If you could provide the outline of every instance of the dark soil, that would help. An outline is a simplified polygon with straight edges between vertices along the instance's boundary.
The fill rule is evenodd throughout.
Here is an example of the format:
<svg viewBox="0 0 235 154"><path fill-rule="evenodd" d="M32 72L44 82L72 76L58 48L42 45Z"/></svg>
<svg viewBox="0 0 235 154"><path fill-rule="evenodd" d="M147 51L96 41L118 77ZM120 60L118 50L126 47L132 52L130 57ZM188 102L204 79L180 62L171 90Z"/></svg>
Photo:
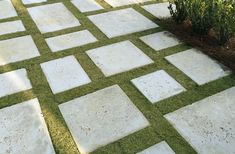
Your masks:
<svg viewBox="0 0 235 154"><path fill-rule="evenodd" d="M198 35L192 32L192 30L190 24L186 22L182 24L177 24L172 20L168 19L163 22L162 23L166 29L175 35L180 39L186 43L200 50L211 57L217 60L223 64L230 68L235 72L235 38L232 38L229 42L224 45L219 45L218 41L216 40L212 31L207 35Z"/></svg>

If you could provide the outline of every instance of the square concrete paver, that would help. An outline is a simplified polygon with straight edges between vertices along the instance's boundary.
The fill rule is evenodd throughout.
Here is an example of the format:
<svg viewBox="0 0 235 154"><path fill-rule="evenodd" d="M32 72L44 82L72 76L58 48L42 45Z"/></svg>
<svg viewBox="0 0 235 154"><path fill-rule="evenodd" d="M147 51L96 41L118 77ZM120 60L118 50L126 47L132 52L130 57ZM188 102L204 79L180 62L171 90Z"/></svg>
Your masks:
<svg viewBox="0 0 235 154"><path fill-rule="evenodd" d="M27 73L25 69L19 69L21 70L17 70L0 74L0 97L6 96L9 95L23 91L33 88L31 86L31 84L27 76Z"/></svg>
<svg viewBox="0 0 235 154"><path fill-rule="evenodd" d="M47 127L45 122L37 99L33 99L28 101L15 105L1 109L0 110L0 153L3 154L41 154L55 154L53 147L47 128Z"/></svg>
<svg viewBox="0 0 235 154"><path fill-rule="evenodd" d="M41 32L42 33L52 32L55 31L73 27L77 26L81 26L79 22L67 8L61 3L53 3L55 4L51 4L33 7L32 8L28 8L28 11L34 21Z"/></svg>
<svg viewBox="0 0 235 154"><path fill-rule="evenodd" d="M10 0L0 0L0 19L4 19L17 16L17 14L14 7L11 2Z"/></svg>
<svg viewBox="0 0 235 154"><path fill-rule="evenodd" d="M23 4L31 4L38 3L47 2L47 0L22 0Z"/></svg>
<svg viewBox="0 0 235 154"><path fill-rule="evenodd" d="M60 105L59 107L73 137L77 145L80 152L84 154L91 152L98 148L106 145L110 143L118 140L126 136L142 129L149 125L148 121L143 115L136 107L118 85L115 85L81 97Z"/></svg>
<svg viewBox="0 0 235 154"><path fill-rule="evenodd" d="M131 81L138 89L151 103L155 103L167 98L178 94L184 91L186 91L187 90L183 87L163 70L160 70L140 77L132 80Z"/></svg>
<svg viewBox="0 0 235 154"><path fill-rule="evenodd" d="M25 31L25 28L23 24L20 20L16 20L18 21L12 21L8 22L0 23L0 35L8 34L13 33Z"/></svg>
<svg viewBox="0 0 235 154"><path fill-rule="evenodd" d="M164 32L160 32L156 33L141 37L140 39L152 48L157 51L171 47L175 46L181 43L174 35L166 31L162 31Z"/></svg>
<svg viewBox="0 0 235 154"><path fill-rule="evenodd" d="M141 7L143 8L150 13L156 17L160 19L166 18L170 18L171 16L169 8L168 10L169 4L169 2L165 2L165 3L152 4L143 6ZM175 7L175 5L173 5L173 10Z"/></svg>
<svg viewBox="0 0 235 154"><path fill-rule="evenodd" d="M0 66L3 65L28 59L40 56L39 52L31 36L28 35L28 36L19 37L11 39L0 41L0 56Z"/></svg>
<svg viewBox="0 0 235 154"><path fill-rule="evenodd" d="M83 30L85 31L81 31L68 34L58 36L46 39L46 41L51 50L54 52L71 48L87 44L92 43L97 41L97 39L87 30Z"/></svg>
<svg viewBox="0 0 235 154"><path fill-rule="evenodd" d="M158 27L158 25L157 25L139 13L133 9L131 8L127 8L129 9L118 10L104 13L90 16L88 18L103 32L106 36L110 38L119 36L129 34L136 32L142 31L153 28Z"/></svg>
<svg viewBox="0 0 235 154"><path fill-rule="evenodd" d="M146 149L136 154L175 154L175 153L169 146L165 141L163 141Z"/></svg>
<svg viewBox="0 0 235 154"><path fill-rule="evenodd" d="M203 154L231 154L235 153L235 146L234 148L235 142L235 87L231 88L219 93L187 106L171 113L167 114L164 116L176 129L192 146L198 153Z"/></svg>
<svg viewBox="0 0 235 154"><path fill-rule="evenodd" d="M150 0L103 0L113 7L117 7L121 6L134 4L139 3L147 2L148 1L152 1Z"/></svg>
<svg viewBox="0 0 235 154"><path fill-rule="evenodd" d="M99 10L104 8L98 4L95 0L72 0L71 2L82 12L87 12Z"/></svg>
<svg viewBox="0 0 235 154"><path fill-rule="evenodd" d="M121 42L105 46L87 51L86 52L88 55L92 60L101 70L104 74L105 76L109 76L124 72L136 68L153 63L153 61L138 48L129 41L123 41L125 42Z"/></svg>
<svg viewBox="0 0 235 154"><path fill-rule="evenodd" d="M166 57L167 60L174 65L188 76L193 80L199 85L202 85L211 81L218 79L227 75L231 72L226 68L210 58L196 49L190 49L185 51L171 55Z"/></svg>
<svg viewBox="0 0 235 154"><path fill-rule="evenodd" d="M90 78L88 76L74 56L68 56L63 58L57 59L43 63L41 65L43 71L51 88L53 93L55 94L58 93L77 87L91 82Z"/></svg>

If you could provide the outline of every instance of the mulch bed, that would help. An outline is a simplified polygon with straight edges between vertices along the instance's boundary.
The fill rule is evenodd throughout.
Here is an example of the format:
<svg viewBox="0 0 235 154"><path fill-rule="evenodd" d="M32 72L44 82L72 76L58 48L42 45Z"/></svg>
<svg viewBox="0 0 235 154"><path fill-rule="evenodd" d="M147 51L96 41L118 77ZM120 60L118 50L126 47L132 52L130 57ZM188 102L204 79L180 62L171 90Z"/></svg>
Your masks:
<svg viewBox="0 0 235 154"><path fill-rule="evenodd" d="M172 20L168 19L163 22L162 23L166 29L175 35L180 39L186 43L192 46L197 48L206 54L213 58L218 60L220 62L230 68L235 72L235 38L233 38L226 44L222 46L219 45L217 41L213 36L213 34L204 35L204 36L193 33L190 25L186 23L182 24L177 24Z"/></svg>

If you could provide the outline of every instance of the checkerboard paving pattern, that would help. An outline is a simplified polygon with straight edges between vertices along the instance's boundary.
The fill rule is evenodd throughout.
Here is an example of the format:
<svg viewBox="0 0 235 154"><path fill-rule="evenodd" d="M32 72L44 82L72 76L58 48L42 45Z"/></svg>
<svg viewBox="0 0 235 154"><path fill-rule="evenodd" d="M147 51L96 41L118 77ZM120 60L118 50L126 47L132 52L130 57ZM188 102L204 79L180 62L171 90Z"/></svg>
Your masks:
<svg viewBox="0 0 235 154"><path fill-rule="evenodd" d="M161 26L161 19L171 17L167 8L168 2L161 3L157 0L48 0L0 0L0 141L0 153L48 154L61 153L87 154L88 153L101 154L111 153L115 154L124 153L171 153L234 153L235 133L234 109L235 83L234 76L230 70L194 47L185 44Z"/></svg>

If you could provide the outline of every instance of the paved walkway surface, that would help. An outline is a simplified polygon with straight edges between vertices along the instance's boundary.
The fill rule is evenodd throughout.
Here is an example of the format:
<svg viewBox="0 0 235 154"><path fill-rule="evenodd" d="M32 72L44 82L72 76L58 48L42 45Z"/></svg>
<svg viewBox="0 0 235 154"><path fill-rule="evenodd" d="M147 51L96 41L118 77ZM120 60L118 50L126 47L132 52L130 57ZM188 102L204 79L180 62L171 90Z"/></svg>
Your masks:
<svg viewBox="0 0 235 154"><path fill-rule="evenodd" d="M170 17L167 2L144 0L20 0L0 0L0 153L21 154L29 154L78 153L85 154L89 153L102 154L108 153L113 154L137 153L142 154L191 154L195 153L208 154L235 154L235 78L229 69L204 54L195 47L190 46L179 40L164 28L162 19Z"/></svg>

